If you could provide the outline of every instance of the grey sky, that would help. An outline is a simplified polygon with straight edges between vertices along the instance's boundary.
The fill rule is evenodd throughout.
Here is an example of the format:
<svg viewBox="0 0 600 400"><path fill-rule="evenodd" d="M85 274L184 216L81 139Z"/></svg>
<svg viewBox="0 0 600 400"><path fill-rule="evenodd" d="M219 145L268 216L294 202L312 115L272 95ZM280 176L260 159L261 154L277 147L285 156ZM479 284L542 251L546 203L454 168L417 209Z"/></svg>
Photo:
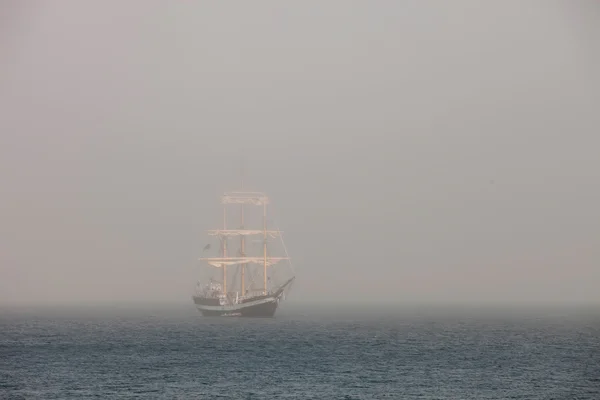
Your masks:
<svg viewBox="0 0 600 400"><path fill-rule="evenodd" d="M592 1L481 1L179 2L143 1L117 2L6 2L0 5L0 261L0 302L187 301L197 277L205 231L220 222L219 194L238 187L239 155L246 154L249 187L269 193L297 271L294 300L361 299L400 301L533 302L600 302L600 94L600 5Z"/></svg>

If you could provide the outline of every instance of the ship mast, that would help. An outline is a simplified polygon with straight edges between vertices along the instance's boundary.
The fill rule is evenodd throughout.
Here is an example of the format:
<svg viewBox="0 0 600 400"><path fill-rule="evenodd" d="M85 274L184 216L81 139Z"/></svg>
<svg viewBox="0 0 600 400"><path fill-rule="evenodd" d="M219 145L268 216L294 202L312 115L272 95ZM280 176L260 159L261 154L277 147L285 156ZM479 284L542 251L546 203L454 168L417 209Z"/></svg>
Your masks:
<svg viewBox="0 0 600 400"><path fill-rule="evenodd" d="M264 260L263 264L264 270L263 268L264 288L264 293L266 296L267 292L267 233L266 210L266 202L264 202L263 205L263 256Z"/></svg>
<svg viewBox="0 0 600 400"><path fill-rule="evenodd" d="M242 295L245 295L246 287L246 277L248 270L249 264L262 264L263 280L263 287L253 288L253 291L261 292L266 295L268 291L267 267L272 266L283 260L289 260L289 257L272 257L267 254L267 246L268 238L273 238L281 236L281 232L277 230L267 230L267 206L269 200L265 193L258 192L227 192L222 196L221 201L224 207L223 214L223 229L209 231L208 235L217 236L221 239L222 249L222 253L220 257L215 257L199 258L212 266L218 268L223 268L223 292L227 296L227 266L241 266L242 279L240 284L242 291ZM244 209L244 205L263 206L263 225L262 229L248 229L244 226L245 220ZM263 237L263 254L256 256L247 256L245 246L245 235L259 235ZM226 206L236 204L241 206L241 219L242 225L240 229L227 229L227 215ZM240 236L241 254L236 256L228 255L227 246L227 238L230 236ZM252 280L254 275L251 275Z"/></svg>
<svg viewBox="0 0 600 400"><path fill-rule="evenodd" d="M241 264L241 295L245 297L245 274L246 264ZM245 250L245 236L240 234L240 238L241 244L240 242L241 257L246 257ZM240 229L243 230L245 229L244 224L244 205L243 202L240 206L240 212L241 218L240 216L241 222ZM242 163L241 172L241 190L244 191L244 169Z"/></svg>
<svg viewBox="0 0 600 400"><path fill-rule="evenodd" d="M223 272L223 292L226 296L227 294L227 266L226 264L222 264ZM224 258L228 257L227 256L227 237L223 235L222 239L223 257ZM223 230L226 230L226 210L227 208L225 204L223 206Z"/></svg>

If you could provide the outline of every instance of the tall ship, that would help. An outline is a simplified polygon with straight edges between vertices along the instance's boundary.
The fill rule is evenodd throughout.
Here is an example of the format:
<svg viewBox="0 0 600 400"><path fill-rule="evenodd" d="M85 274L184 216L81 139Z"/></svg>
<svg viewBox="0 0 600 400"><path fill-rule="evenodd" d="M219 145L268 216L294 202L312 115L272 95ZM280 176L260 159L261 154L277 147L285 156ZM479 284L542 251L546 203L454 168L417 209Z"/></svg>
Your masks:
<svg viewBox="0 0 600 400"><path fill-rule="evenodd" d="M213 257L204 257L199 259L208 269L204 282L198 282L193 300L198 310L205 316L262 317L273 317L280 303L290 289L295 278L291 262L283 238L283 233L277 229L267 229L267 207L270 199L263 192L226 192L221 199L223 207L223 228L208 231L208 235L218 240L218 255ZM260 218L260 208L262 208L262 227L246 228L246 223ZM283 250L285 256L272 256L277 243ZM239 221L239 226L233 229L228 227L228 218ZM284 263L288 265L289 274L284 274L281 267ZM204 247L204 251L208 251L212 248L210 243Z"/></svg>

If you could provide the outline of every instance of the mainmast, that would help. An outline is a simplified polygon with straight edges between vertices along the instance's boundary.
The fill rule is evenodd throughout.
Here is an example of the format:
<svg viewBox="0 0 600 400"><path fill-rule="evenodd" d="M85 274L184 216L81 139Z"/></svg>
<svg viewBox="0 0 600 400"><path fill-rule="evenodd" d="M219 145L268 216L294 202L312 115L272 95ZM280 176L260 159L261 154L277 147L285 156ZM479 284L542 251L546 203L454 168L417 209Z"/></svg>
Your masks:
<svg viewBox="0 0 600 400"><path fill-rule="evenodd" d="M223 272L223 292L226 296L227 294L227 266L226 264L222 264ZM222 238L223 258L227 258L227 236L223 236ZM226 210L227 208L225 203L223 206L223 230L226 230Z"/></svg>
<svg viewBox="0 0 600 400"><path fill-rule="evenodd" d="M267 233L266 210L267 205L266 207L267 202L264 202L263 205L263 254L264 261L263 263L264 269L263 275L264 279L264 293L266 296L267 292Z"/></svg>
<svg viewBox="0 0 600 400"><path fill-rule="evenodd" d="M241 264L241 295L245 297L245 274L246 264ZM240 235L240 246L241 256L244 257L246 256L245 251L245 235ZM240 229L243 230L245 229L244 224L244 205L243 202L240 206L240 216L241 222ZM242 163L241 174L241 190L244 191L244 169Z"/></svg>

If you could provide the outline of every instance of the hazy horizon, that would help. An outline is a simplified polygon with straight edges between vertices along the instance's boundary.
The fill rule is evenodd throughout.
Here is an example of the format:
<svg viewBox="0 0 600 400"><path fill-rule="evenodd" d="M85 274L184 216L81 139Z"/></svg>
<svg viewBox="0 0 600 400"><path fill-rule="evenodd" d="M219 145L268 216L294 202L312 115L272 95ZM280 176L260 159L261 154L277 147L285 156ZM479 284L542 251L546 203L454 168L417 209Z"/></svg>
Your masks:
<svg viewBox="0 0 600 400"><path fill-rule="evenodd" d="M266 192L273 201L273 215L283 232L297 275L289 303L376 302L418 304L600 304L600 76L600 3L582 1L328 2L280 3L275 1L223 3L168 2L6 2L0 5L0 222L0 304L188 303L200 273L202 248L208 241L204 231L217 228L221 218L219 198L224 191L238 189L240 157L246 158L246 188Z"/></svg>

